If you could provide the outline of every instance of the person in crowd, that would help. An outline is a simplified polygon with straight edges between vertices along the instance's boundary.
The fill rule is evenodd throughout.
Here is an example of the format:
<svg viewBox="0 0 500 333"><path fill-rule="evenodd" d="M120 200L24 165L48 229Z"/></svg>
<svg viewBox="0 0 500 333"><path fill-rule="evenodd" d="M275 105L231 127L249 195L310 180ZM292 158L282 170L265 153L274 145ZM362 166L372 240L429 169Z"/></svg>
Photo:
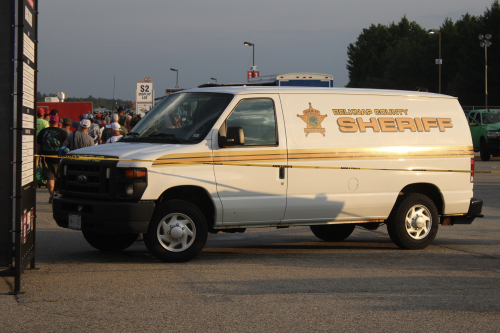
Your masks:
<svg viewBox="0 0 500 333"><path fill-rule="evenodd" d="M62 142L66 140L68 135L65 131L58 127L59 117L55 115L51 115L49 123L49 127L41 130L37 136L37 150L40 155L49 156L55 156L53 157L45 157L42 165L43 169L42 171L44 176L47 180L47 187L49 194L49 203L52 203L55 190L55 184L59 163L58 152Z"/></svg>
<svg viewBox="0 0 500 333"><path fill-rule="evenodd" d="M96 120L95 122L99 127L99 131L98 133L99 137L98 142L101 143L102 139L102 134L105 127L104 122L100 120Z"/></svg>
<svg viewBox="0 0 500 333"><path fill-rule="evenodd" d="M79 129L80 123L83 119L87 119L87 115L86 114L83 114L79 115L79 120L77 121L73 121L72 123L72 127L77 130Z"/></svg>
<svg viewBox="0 0 500 333"><path fill-rule="evenodd" d="M109 125L111 122L111 121L110 117L108 113L106 113L104 119L105 125Z"/></svg>
<svg viewBox="0 0 500 333"><path fill-rule="evenodd" d="M107 143L113 143L119 140L122 136L120 133L121 127L118 122L113 122L110 126L110 127L109 131L111 136L106 142Z"/></svg>
<svg viewBox="0 0 500 333"><path fill-rule="evenodd" d="M129 114L127 114L126 117L125 126L129 132L131 131L133 127L131 126L132 116Z"/></svg>
<svg viewBox="0 0 500 333"><path fill-rule="evenodd" d="M119 126L125 126L126 122L126 115L124 115L124 110L123 106L121 106L117 109L118 117L119 115L119 121L117 122L121 125Z"/></svg>
<svg viewBox="0 0 500 333"><path fill-rule="evenodd" d="M71 129L72 123L72 121L68 118L63 118L62 124L62 128L68 135L72 133Z"/></svg>
<svg viewBox="0 0 500 333"><path fill-rule="evenodd" d="M130 126L132 130L137 124L140 120L139 116L135 115L134 115L131 120L130 122Z"/></svg>
<svg viewBox="0 0 500 333"><path fill-rule="evenodd" d="M51 111L47 110L45 112L44 120L47 120L45 121L50 122L50 112Z"/></svg>
<svg viewBox="0 0 500 333"><path fill-rule="evenodd" d="M111 134L109 132L110 129L112 124L114 123L118 123L119 119L119 116L116 114L112 114L111 119L111 124L106 126L106 127L103 131L101 139L102 143L106 143L106 142L111 136ZM128 131L124 126L120 126L120 134L124 137L127 133L128 135Z"/></svg>
<svg viewBox="0 0 500 333"><path fill-rule="evenodd" d="M39 132L43 129L49 127L49 122L43 119L45 114L45 110L42 108L38 108L37 110L37 114L36 131L36 136L38 136Z"/></svg>
<svg viewBox="0 0 500 333"><path fill-rule="evenodd" d="M91 125L90 121L87 119L82 119L79 125L79 129L69 135L63 145L66 145L71 151L95 145L94 144L94 141L87 133Z"/></svg>
<svg viewBox="0 0 500 333"><path fill-rule="evenodd" d="M87 133L90 137L91 136L94 141L94 145L100 144L99 143L99 134L100 128L99 130L99 125L93 122L93 115L89 114L91 115L88 115L88 119L90 120L91 124L89 129Z"/></svg>

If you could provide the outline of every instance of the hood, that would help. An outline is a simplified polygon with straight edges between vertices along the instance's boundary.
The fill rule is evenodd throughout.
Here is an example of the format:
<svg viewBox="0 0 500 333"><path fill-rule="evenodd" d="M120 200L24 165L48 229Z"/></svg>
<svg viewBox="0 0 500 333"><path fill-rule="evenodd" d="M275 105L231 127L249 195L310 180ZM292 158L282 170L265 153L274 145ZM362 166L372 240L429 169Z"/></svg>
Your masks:
<svg viewBox="0 0 500 333"><path fill-rule="evenodd" d="M155 160L160 157L165 155L174 153L178 150L185 148L187 145L176 144L154 143L133 143L129 142L123 143L117 142L110 144L106 144L79 149L69 154L72 155L93 155L111 157L126 159L149 160Z"/></svg>
<svg viewBox="0 0 500 333"><path fill-rule="evenodd" d="M498 131L500 128L500 123L494 123L486 125L486 130L489 131Z"/></svg>

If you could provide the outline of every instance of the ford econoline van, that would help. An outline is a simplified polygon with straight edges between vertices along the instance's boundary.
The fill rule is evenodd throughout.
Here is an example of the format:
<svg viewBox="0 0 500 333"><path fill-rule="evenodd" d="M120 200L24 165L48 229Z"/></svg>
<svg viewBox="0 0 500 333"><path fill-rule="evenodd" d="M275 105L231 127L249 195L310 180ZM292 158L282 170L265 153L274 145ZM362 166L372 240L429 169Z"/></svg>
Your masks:
<svg viewBox="0 0 500 333"><path fill-rule="evenodd" d="M61 161L59 191L63 195L53 200L53 216L59 226L81 230L89 244L102 251L118 251L129 247L141 232L149 252L163 261L176 262L191 260L203 249L209 232L243 232L247 228L308 226L319 239L329 242L344 241L358 225L372 230L383 224L387 225L389 236L402 249L424 249L436 238L438 226L472 222L481 213L482 201L473 197L473 148L468 125L457 99L449 96L418 92L331 88L220 87L186 90L167 96L134 127L132 131L118 142L77 150ZM459 169L466 172L446 172Z"/></svg>

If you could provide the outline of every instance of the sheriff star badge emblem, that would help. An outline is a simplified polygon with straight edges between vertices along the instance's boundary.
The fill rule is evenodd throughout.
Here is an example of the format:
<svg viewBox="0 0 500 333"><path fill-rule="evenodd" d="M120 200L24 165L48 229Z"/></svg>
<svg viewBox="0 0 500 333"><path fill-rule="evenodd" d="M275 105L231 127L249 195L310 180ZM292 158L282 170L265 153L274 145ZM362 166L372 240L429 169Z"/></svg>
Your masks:
<svg viewBox="0 0 500 333"><path fill-rule="evenodd" d="M321 123L327 115L321 115L319 110L313 109L311 103L309 103L309 108L303 111L303 115L297 114L297 117L301 118L305 123L306 121L307 126L304 130L306 137L311 133L321 133L324 137L326 129L321 127Z"/></svg>

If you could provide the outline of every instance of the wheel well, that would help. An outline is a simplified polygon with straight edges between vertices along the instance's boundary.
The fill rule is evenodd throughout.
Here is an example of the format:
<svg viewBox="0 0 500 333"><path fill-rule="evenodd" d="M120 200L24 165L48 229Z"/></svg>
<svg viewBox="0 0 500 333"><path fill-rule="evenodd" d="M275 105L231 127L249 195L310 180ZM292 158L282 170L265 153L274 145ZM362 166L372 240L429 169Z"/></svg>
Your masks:
<svg viewBox="0 0 500 333"><path fill-rule="evenodd" d="M209 194L203 188L195 186L177 186L169 189L162 193L162 194L157 201L157 204L172 199L177 199L186 201L191 203L195 205L203 214L207 222L209 228L212 228L214 223L215 217L215 209L212 201Z"/></svg>
<svg viewBox="0 0 500 333"><path fill-rule="evenodd" d="M413 193L420 193L425 195L429 197L435 204L439 214L443 214L444 210L444 205L443 198L441 192L438 187L432 184L426 183L416 183L414 184L410 184L406 186L401 190L400 195L398 199L402 197L401 192L402 194Z"/></svg>

